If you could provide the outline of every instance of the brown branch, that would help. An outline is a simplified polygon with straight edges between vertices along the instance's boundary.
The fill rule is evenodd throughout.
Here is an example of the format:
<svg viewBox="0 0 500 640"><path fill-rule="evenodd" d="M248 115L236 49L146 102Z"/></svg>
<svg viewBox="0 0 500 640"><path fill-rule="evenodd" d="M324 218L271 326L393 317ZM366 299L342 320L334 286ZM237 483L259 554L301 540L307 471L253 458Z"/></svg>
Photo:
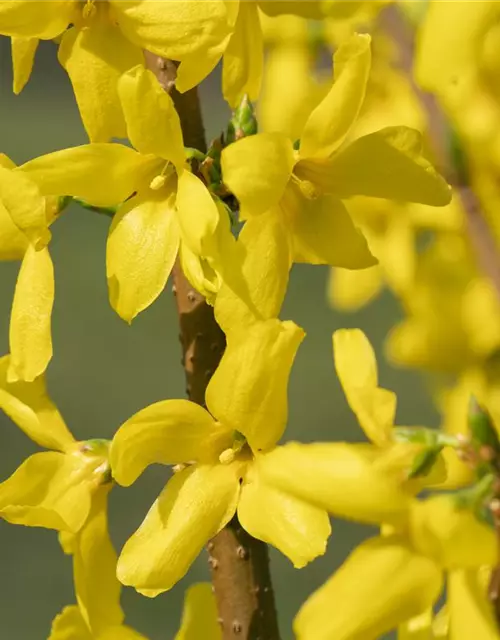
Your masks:
<svg viewBox="0 0 500 640"><path fill-rule="evenodd" d="M471 186L454 164L450 156L448 140L450 133L448 121L435 96L424 91L417 85L413 76L414 38L410 26L402 15L400 9L393 5L383 10L380 15L381 26L389 34L398 47L400 68L406 73L414 91L427 113L429 139L434 157L439 168L454 188L454 193L459 200L466 218L470 238L478 264L482 270L491 280L500 299L500 257L497 245L482 211L481 205Z"/></svg>
<svg viewBox="0 0 500 640"><path fill-rule="evenodd" d="M223 640L280 640L269 566L268 548L266 544L250 536L241 526L236 517L208 544L209 562L222 632ZM176 299L180 328L180 338L187 384L186 394L193 401L205 407L205 392L207 385L221 358L225 348L225 337L215 320L213 310L190 284L177 263L173 270L173 289ZM164 89L170 92L180 117L185 145L203 151L207 149L197 89L181 94L175 90L175 64L146 52L146 64L156 75Z"/></svg>

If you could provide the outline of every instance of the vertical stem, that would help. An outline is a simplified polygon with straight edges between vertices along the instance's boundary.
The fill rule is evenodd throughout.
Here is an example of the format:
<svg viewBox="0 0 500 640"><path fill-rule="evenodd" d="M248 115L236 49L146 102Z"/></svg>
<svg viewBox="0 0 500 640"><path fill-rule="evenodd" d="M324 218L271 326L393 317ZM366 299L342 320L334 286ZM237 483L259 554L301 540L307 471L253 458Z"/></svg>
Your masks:
<svg viewBox="0 0 500 640"><path fill-rule="evenodd" d="M266 544L250 536L241 526L236 517L216 536L207 545L213 585L224 640L280 640L269 565L268 549ZM180 335L187 386L186 391L189 399L205 407L205 391L210 378L217 367L225 349L225 335L215 321L213 309L189 283L177 262L173 270L173 286L179 318ZM175 88L175 64L145 52L147 65L155 74L163 87L172 97L180 118L185 145L203 151L207 149L198 93L196 88L181 95Z"/></svg>

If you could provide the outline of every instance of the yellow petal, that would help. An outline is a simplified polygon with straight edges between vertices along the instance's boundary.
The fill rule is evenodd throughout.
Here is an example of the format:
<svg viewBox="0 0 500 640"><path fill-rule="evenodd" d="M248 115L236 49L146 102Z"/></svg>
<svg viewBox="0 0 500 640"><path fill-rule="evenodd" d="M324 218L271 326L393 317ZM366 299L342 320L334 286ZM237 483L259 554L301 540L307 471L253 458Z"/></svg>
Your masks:
<svg viewBox="0 0 500 640"><path fill-rule="evenodd" d="M30 241L39 248L45 246L50 238L50 233L47 228L45 209L45 201L36 184L17 169L12 170L0 166L0 201L7 211L16 227L26 235Z"/></svg>
<svg viewBox="0 0 500 640"><path fill-rule="evenodd" d="M110 454L110 460L114 479L124 486L129 486L134 482L148 465L153 463L170 464L183 463L195 460L216 461L223 450L230 447L232 442L232 432L216 424L208 412L198 405L187 400L167 400L153 404L138 412L121 425L113 439Z"/></svg>
<svg viewBox="0 0 500 640"><path fill-rule="evenodd" d="M451 201L451 190L445 181L422 155L422 137L419 132L408 127L388 127L359 138L337 154L324 166L324 177L319 177L317 173L308 177L323 187L329 193L333 193L341 198L362 195L439 206L444 206Z"/></svg>
<svg viewBox="0 0 500 640"><path fill-rule="evenodd" d="M228 3L223 0L212 0L208 3L204 0L158 2L157 0L111 0L110 4L123 32L127 38L144 48L166 58L181 60L188 55L196 52L202 57L203 51L219 44L228 34L234 25L234 3Z"/></svg>
<svg viewBox="0 0 500 640"><path fill-rule="evenodd" d="M54 298L54 270L48 248L37 251L31 246L26 251L17 280L11 315L9 336L11 357L9 365L8 378L9 382L20 380L30 382L44 372L52 356L51 317Z"/></svg>
<svg viewBox="0 0 500 640"><path fill-rule="evenodd" d="M0 199L0 260L4 261L13 260L21 260L25 253L29 243L27 236L15 225L12 218Z"/></svg>
<svg viewBox="0 0 500 640"><path fill-rule="evenodd" d="M227 338L227 345L225 353L206 390L206 403L211 413L227 427L237 430L246 437L252 449L258 450L271 448L279 440L286 426L288 414L287 389L290 372L297 350L305 335L304 331L291 321L282 322L272 319L231 333ZM227 393L227 388L231 388L231 394Z"/></svg>
<svg viewBox="0 0 500 640"><path fill-rule="evenodd" d="M78 535L73 558L73 565L75 588L78 604L84 618L95 637L108 627L115 625L120 625L125 617L119 604L121 587L116 576L116 569L117 557L108 533L107 514L107 496L111 487L100 487L93 497L91 509L84 526Z"/></svg>
<svg viewBox="0 0 500 640"><path fill-rule="evenodd" d="M341 268L335 268L331 270L328 285L328 299L332 307L344 311L355 311L370 303L380 292L383 285L381 268L378 264L373 267L361 270L352 270Z"/></svg>
<svg viewBox="0 0 500 640"><path fill-rule="evenodd" d="M432 609L428 609L423 613L412 618L399 627L398 630L397 640L434 640L434 636L432 632Z"/></svg>
<svg viewBox="0 0 500 640"><path fill-rule="evenodd" d="M447 588L448 594L447 600L449 616L449 640L470 640L474 638L485 640L497 640L500 636L492 611L491 605L488 601L481 575L482 571L477 569L451 571L449 575Z"/></svg>
<svg viewBox="0 0 500 640"><path fill-rule="evenodd" d="M326 512L268 484L262 479L257 465L253 465L250 473L248 473L242 486L240 500L238 506L238 517L241 524L250 535L277 548L292 561L295 568L301 568L325 552L328 538L331 532L330 522Z"/></svg>
<svg viewBox="0 0 500 640"><path fill-rule="evenodd" d="M31 383L22 382L8 383L7 378L7 372L9 365L9 356L5 356L0 359L0 408L35 442L45 448L64 451L74 443L74 439L65 424L64 420L47 393L44 375L38 377Z"/></svg>
<svg viewBox="0 0 500 640"><path fill-rule="evenodd" d="M240 103L244 95L248 95L251 101L257 100L259 96L263 67L263 40L257 4L243 1L239 5L239 10L236 25L224 54L222 84L224 97L231 107L236 108Z"/></svg>
<svg viewBox="0 0 500 640"><path fill-rule="evenodd" d="M96 142L105 142L112 137L121 138L127 137L127 132L117 88L117 84L121 74L136 65L143 63L141 50L124 37L119 28L110 22L107 13L107 7L99 7L97 2L97 13L88 28L79 29L74 27L64 33L60 46L58 56L61 64L67 71L71 81L83 123L91 141Z"/></svg>
<svg viewBox="0 0 500 640"><path fill-rule="evenodd" d="M453 497L443 495L433 497L420 501L415 501L410 512L410 536L414 546L419 552L431 557L443 567L448 570L496 564L498 552L495 532L492 527L479 521L471 510L467 508L460 508Z"/></svg>
<svg viewBox="0 0 500 640"><path fill-rule="evenodd" d="M178 91L183 93L191 89L196 86L210 74L218 64L227 45L228 37L219 46L205 50L201 54L197 52L191 55L184 57L177 70L177 76L175 81L175 85Z"/></svg>
<svg viewBox="0 0 500 640"><path fill-rule="evenodd" d="M333 335L333 344L335 368L350 407L355 414L367 437L378 446L383 446L389 443L391 439L395 416L397 399L395 393L382 388L378 386L377 364L374 351L369 341L363 332L359 329L345 330L336 330Z"/></svg>
<svg viewBox="0 0 500 640"><path fill-rule="evenodd" d="M91 633L77 605L72 605L64 608L61 613L56 616L52 623L51 631L48 640L94 640L94 637Z"/></svg>
<svg viewBox="0 0 500 640"><path fill-rule="evenodd" d="M441 572L434 562L415 553L402 538L392 536L385 538L375 538L363 543L352 553L338 571L302 605L293 626L299 640L375 640L404 621L427 610L438 599L442 586ZM341 607L332 607L333 602L343 603Z"/></svg>
<svg viewBox="0 0 500 640"><path fill-rule="evenodd" d="M36 37L44 39L51 39L63 32L71 21L75 5L75 0L46 0L42 2L38 0L5 0L0 3L0 34L25 37Z"/></svg>
<svg viewBox="0 0 500 640"><path fill-rule="evenodd" d="M118 578L123 584L131 586L150 598L168 590L183 577L207 541L226 525L235 514L239 493L239 479L234 465L199 466L195 465L175 474L152 506L141 526L125 544L118 562Z"/></svg>
<svg viewBox="0 0 500 640"><path fill-rule="evenodd" d="M150 190L127 201L114 216L107 241L106 264L110 301L112 306L121 318L130 323L135 316L149 306L160 294L164 289L177 255L179 244L179 229L174 209L173 194L155 193Z"/></svg>
<svg viewBox="0 0 500 640"><path fill-rule="evenodd" d="M178 211L178 220L183 240L195 255L206 257L210 253L211 241L219 222L219 211L207 188L200 179L188 170L181 172L178 181L176 204Z"/></svg>
<svg viewBox="0 0 500 640"><path fill-rule="evenodd" d="M293 147L291 141L281 133L263 133L244 138L226 147L222 152L221 163L224 182L239 200L244 218L264 212L278 204L283 195L286 186L291 176L295 161Z"/></svg>
<svg viewBox="0 0 500 640"><path fill-rule="evenodd" d="M187 589L185 599L180 628L174 640L201 640L222 640L222 635L221 628L218 621L218 616L215 598L211 583L197 583L192 585Z"/></svg>
<svg viewBox="0 0 500 640"><path fill-rule="evenodd" d="M299 262L313 264L326 264L354 269L362 269L372 266L377 262L371 253L365 238L359 229L354 225L350 216L344 205L339 199L329 196L322 196L312 199L305 198L294 185L287 188L283 204L286 214L287 225L291 243L294 262Z"/></svg>
<svg viewBox="0 0 500 640"><path fill-rule="evenodd" d="M84 481L85 469L81 460L76 456L55 452L44 452L35 454L26 459L22 464L7 480L0 484L0 516L11 523L77 532L83 525L88 515L91 503L89 488Z"/></svg>
<svg viewBox="0 0 500 640"><path fill-rule="evenodd" d="M152 161L150 157L144 157L129 147L119 144L95 143L54 152L37 158L21 166L21 170L38 185L43 195L68 195L83 199L92 205L104 207L118 205L129 197L137 188L138 178L142 176L145 169Z"/></svg>
<svg viewBox="0 0 500 640"><path fill-rule="evenodd" d="M410 504L409 498L401 487L401 478L387 470L378 470L375 464L378 456L377 450L369 445L337 443L318 443L307 445L291 442L274 450L262 458L261 469L266 482L303 500L327 510L334 515L359 522L376 524L385 523L400 523L405 522Z"/></svg>
<svg viewBox="0 0 500 640"><path fill-rule="evenodd" d="M258 4L260 9L269 16L276 16L284 14L290 14L312 19L320 19L324 17L324 13L321 0L262 0L258 0Z"/></svg>
<svg viewBox="0 0 500 640"><path fill-rule="evenodd" d="M244 249L244 258L242 268L243 279L247 284L251 305L224 282L215 300L214 310L217 321L226 334L233 328L251 324L257 320L267 320L278 316L285 296L291 263L290 249L287 234L278 211L269 211L265 218L249 219L245 224L238 238L238 244Z"/></svg>
<svg viewBox="0 0 500 640"><path fill-rule="evenodd" d="M148 640L148 638L129 627L124 625L120 625L119 627L117 626L108 627L101 632L98 637L98 640Z"/></svg>
<svg viewBox="0 0 500 640"><path fill-rule="evenodd" d="M16 95L20 93L28 81L30 77L39 40L37 38L17 37L12 37L11 42L13 70L13 91Z"/></svg>
<svg viewBox="0 0 500 640"><path fill-rule="evenodd" d="M146 69L141 64L122 74L118 84L118 88L127 127L127 134L133 146L143 154L152 154L172 162L178 170L182 169L185 159L183 140L179 117L170 96L160 85L152 72Z"/></svg>
<svg viewBox="0 0 500 640"><path fill-rule="evenodd" d="M300 143L300 154L302 158L314 157L325 158L329 156L341 145L357 117L363 102L371 63L370 36L366 34L353 34L350 39L340 46L334 56L335 81L332 88L324 99L313 111L306 122Z"/></svg>

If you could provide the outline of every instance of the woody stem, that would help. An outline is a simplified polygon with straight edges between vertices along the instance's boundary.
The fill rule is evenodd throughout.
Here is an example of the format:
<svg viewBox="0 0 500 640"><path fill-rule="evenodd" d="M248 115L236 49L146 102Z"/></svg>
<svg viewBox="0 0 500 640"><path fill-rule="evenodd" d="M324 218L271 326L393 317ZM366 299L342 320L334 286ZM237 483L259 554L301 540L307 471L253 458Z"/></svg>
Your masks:
<svg viewBox="0 0 500 640"><path fill-rule="evenodd" d="M231 522L208 543L209 562L223 640L280 640L269 565L268 549L266 544L252 537L243 529L235 516ZM225 335L215 321L213 310L187 280L178 261L173 270L173 290L176 300L179 319L180 335L187 386L186 391L190 400L204 406L206 387L224 352L225 346ZM155 74L163 87L172 97L180 118L185 145L206 152L206 141L198 94L196 88L181 95L175 88L176 63L145 52L147 65Z"/></svg>

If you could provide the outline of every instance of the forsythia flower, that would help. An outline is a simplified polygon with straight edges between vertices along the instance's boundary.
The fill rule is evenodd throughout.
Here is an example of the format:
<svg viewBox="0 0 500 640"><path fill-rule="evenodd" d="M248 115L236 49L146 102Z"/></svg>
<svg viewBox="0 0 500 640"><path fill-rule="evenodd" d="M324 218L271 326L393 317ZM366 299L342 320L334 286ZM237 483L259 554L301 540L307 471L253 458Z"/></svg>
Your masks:
<svg viewBox="0 0 500 640"><path fill-rule="evenodd" d="M228 282L237 275L236 244L230 230L230 222L226 211L214 201L206 186L186 166L186 158L179 119L170 96L162 90L152 73L139 66L123 74L119 82L119 91L127 124L128 136L138 151L115 143L91 144L56 152L34 159L21 167L22 172L36 182L43 194L63 193L80 198L95 206L109 206L121 203L113 219L107 243L107 273L111 305L122 318L129 322L156 299L164 288L181 245L183 255L188 254L196 261L206 260L215 273L222 272ZM225 261L229 261L228 269L224 271Z"/></svg>
<svg viewBox="0 0 500 640"><path fill-rule="evenodd" d="M362 235L354 226L342 200L355 195L365 195L445 206L450 200L450 189L420 154L421 138L419 132L403 127L390 127L360 138L346 146L342 145L361 108L370 67L370 36L354 35L334 54L335 81L331 90L310 115L302 132L299 150L295 152L292 140L280 133L262 133L237 141L222 151L223 180L238 199L242 219L259 216L262 225L275 219L282 224L281 242L289 244L294 261L362 269L375 264Z"/></svg>
<svg viewBox="0 0 500 640"><path fill-rule="evenodd" d="M7 379L12 382L19 380L31 381L44 372L52 356L51 315L54 298L54 271L48 248L50 237L49 225L54 221L59 211L58 198L44 198L35 183L17 170L14 163L4 155L0 153L0 260L22 260L16 286L11 315L9 338L11 355Z"/></svg>
<svg viewBox="0 0 500 640"><path fill-rule="evenodd" d="M30 382L8 382L6 374L9 364L9 356L4 356L0 361L0 408L35 442L51 451L36 453L25 460L15 472L0 485L0 516L11 523L43 527L76 533L82 528L92 508L93 497L102 486L110 481L106 441L98 440L76 442L64 423L63 419L47 394L43 375Z"/></svg>
<svg viewBox="0 0 500 640"><path fill-rule="evenodd" d="M210 413L194 403L183 400L167 400L143 409L120 427L113 440L111 450L113 477L121 484L127 486L133 483L147 465L156 462L166 464L187 463L184 469L175 473L151 508L142 524L125 545L118 562L118 577L125 585L131 585L149 597L169 589L183 576L206 542L225 526L237 512L240 524L254 537L274 545L300 568L325 551L330 525L325 512L268 485L260 475L258 460L275 447L285 428L287 417L287 383L294 356L304 334L294 323L273 319L229 332L226 351L207 388L206 401Z"/></svg>

